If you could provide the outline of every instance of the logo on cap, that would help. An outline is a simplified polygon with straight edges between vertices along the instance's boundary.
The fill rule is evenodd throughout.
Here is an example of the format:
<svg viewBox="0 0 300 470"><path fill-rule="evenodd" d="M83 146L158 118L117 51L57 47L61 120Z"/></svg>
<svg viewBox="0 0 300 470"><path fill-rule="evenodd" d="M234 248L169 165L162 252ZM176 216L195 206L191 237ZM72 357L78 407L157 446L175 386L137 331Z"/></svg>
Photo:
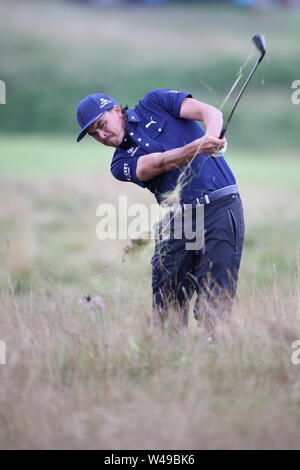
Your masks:
<svg viewBox="0 0 300 470"><path fill-rule="evenodd" d="M113 102L112 101L104 98L99 98L99 100L101 103L100 108L102 108L108 104Z"/></svg>

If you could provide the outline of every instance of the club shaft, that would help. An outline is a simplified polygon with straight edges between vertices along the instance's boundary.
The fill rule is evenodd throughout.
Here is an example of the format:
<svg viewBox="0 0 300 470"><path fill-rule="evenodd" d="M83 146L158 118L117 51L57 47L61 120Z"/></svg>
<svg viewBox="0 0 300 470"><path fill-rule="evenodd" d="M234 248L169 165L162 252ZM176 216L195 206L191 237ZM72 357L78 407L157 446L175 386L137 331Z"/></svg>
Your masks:
<svg viewBox="0 0 300 470"><path fill-rule="evenodd" d="M239 102L242 95L247 86L255 71L262 59L264 55L263 53L260 58L258 60L250 73L239 94L236 99L235 103L229 116L227 119L226 124L224 125L219 137L220 139L223 138L226 132L227 128L228 125Z"/></svg>

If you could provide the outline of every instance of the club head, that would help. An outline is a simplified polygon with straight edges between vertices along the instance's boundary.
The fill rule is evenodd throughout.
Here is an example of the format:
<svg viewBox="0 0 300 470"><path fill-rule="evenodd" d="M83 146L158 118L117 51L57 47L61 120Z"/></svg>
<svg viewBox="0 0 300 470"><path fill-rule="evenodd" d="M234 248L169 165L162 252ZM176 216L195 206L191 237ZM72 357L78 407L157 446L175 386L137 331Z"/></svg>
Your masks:
<svg viewBox="0 0 300 470"><path fill-rule="evenodd" d="M262 35L257 35L253 36L252 40L257 48L260 52L262 57L264 56L267 50L266 43L264 35L260 34Z"/></svg>

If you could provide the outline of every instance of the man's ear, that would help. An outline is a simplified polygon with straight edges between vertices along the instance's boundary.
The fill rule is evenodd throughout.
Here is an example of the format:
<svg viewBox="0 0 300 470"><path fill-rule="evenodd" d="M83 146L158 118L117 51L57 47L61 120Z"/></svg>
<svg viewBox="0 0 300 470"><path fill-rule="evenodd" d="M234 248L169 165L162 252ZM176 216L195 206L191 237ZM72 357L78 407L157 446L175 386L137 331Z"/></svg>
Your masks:
<svg viewBox="0 0 300 470"><path fill-rule="evenodd" d="M114 105L113 108L116 112L118 114L122 114L122 110L120 106L118 105Z"/></svg>

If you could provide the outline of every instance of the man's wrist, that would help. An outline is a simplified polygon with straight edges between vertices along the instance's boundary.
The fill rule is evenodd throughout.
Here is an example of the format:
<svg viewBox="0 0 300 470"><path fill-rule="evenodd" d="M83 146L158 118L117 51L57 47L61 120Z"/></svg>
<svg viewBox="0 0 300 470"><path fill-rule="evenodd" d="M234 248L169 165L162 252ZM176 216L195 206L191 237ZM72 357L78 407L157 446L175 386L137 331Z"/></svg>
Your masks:
<svg viewBox="0 0 300 470"><path fill-rule="evenodd" d="M206 131L206 135L208 135L212 137L218 138L219 139L222 129L222 125L219 130L219 127L218 129L212 128L214 129L207 128Z"/></svg>
<svg viewBox="0 0 300 470"><path fill-rule="evenodd" d="M196 139L198 140L195 140L186 145L187 149L187 157L189 160L196 156L200 153L201 148L200 139Z"/></svg>

